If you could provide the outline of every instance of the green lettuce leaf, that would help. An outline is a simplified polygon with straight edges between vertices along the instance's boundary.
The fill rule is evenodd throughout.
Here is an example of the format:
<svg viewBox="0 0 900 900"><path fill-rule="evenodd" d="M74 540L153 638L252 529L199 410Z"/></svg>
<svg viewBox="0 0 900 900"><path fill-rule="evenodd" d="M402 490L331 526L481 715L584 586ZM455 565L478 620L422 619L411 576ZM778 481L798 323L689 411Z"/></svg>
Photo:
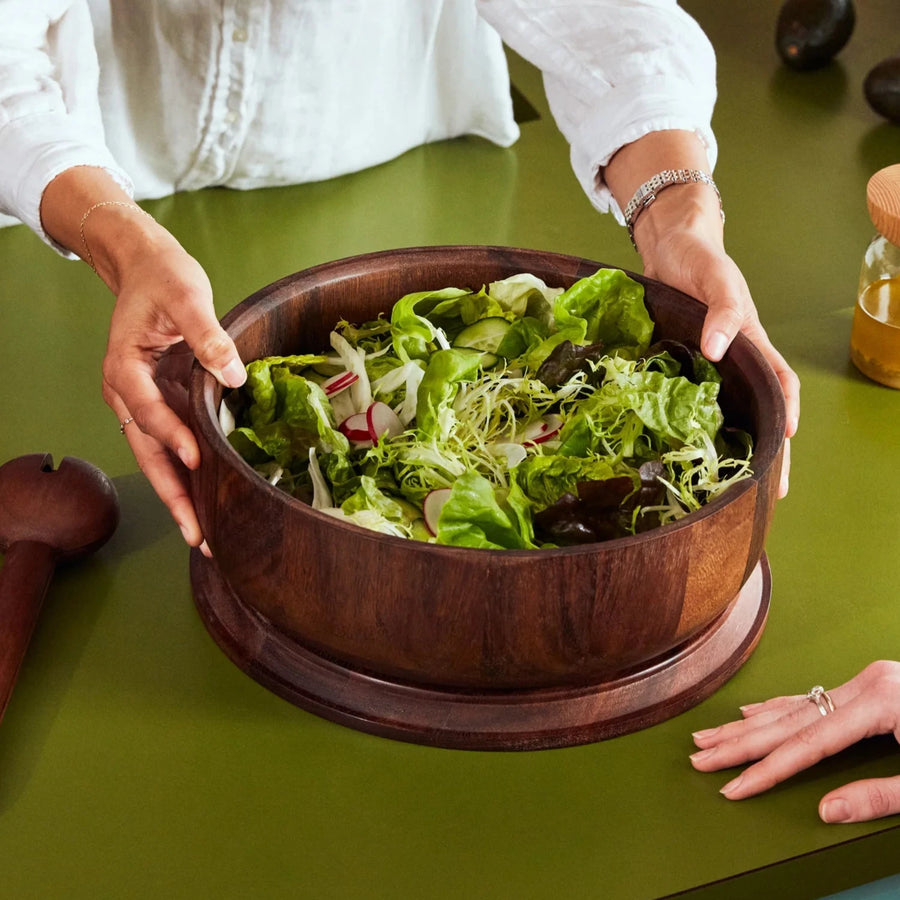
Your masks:
<svg viewBox="0 0 900 900"><path fill-rule="evenodd" d="M560 288L550 288L540 278L528 273L519 273L504 279L490 283L488 291L491 297L509 314L509 318L522 318L527 317L536 319L549 328L553 319L553 300L564 291Z"/></svg>
<svg viewBox="0 0 900 900"><path fill-rule="evenodd" d="M476 473L468 473L455 480L449 496L441 511L438 522L437 543L446 545L494 549L533 549L534 545L528 534L523 534L520 525L520 515L510 509L502 507L494 488L486 478ZM521 498L517 502L521 510Z"/></svg>
<svg viewBox="0 0 900 900"><path fill-rule="evenodd" d="M459 299L472 292L456 288L447 288L439 291L414 292L406 295L396 302L392 310L391 317L394 350L402 362L407 362L413 359L427 359L433 349L437 326L425 317L439 307L444 313L452 310L452 315L459 317ZM453 304L440 306L442 301L452 300Z"/></svg>
<svg viewBox="0 0 900 900"><path fill-rule="evenodd" d="M511 473L512 479L537 510L550 506L566 493L576 493L576 486L582 482L603 481L629 473L635 481L635 488L639 482L636 471L633 475L623 466L614 467L608 459L595 456L585 457L551 455L545 456L533 455L523 460Z"/></svg>
<svg viewBox="0 0 900 900"><path fill-rule="evenodd" d="M563 455L583 456L603 448L621 458L643 460L657 457L662 448L671 447L677 448L705 436L702 444L713 441L723 419L717 400L719 385L713 382L694 383L681 376L667 377L663 372L628 368L622 366L594 394L583 401L561 430L558 452Z"/></svg>
<svg viewBox="0 0 900 900"><path fill-rule="evenodd" d="M528 316L513 321L509 329L498 346L497 353L504 358L514 360L524 356L537 347L550 336L549 326L540 319Z"/></svg>
<svg viewBox="0 0 900 900"><path fill-rule="evenodd" d="M430 357L417 393L417 426L420 433L440 442L445 441L455 422L455 416L452 406L460 382L471 381L477 377L483 355L479 351L462 348L453 348L435 351Z"/></svg>
<svg viewBox="0 0 900 900"><path fill-rule="evenodd" d="M581 279L556 298L554 305L554 317L558 331L577 344L602 342L609 353L617 350L635 358L649 346L654 326L643 302L643 287L619 269L601 269L594 275Z"/></svg>
<svg viewBox="0 0 900 900"><path fill-rule="evenodd" d="M280 465L293 471L308 464L309 449L314 448L325 454L336 452L346 454L349 450L349 441L334 426L332 408L320 385L292 372L291 365L301 365L294 362L284 363L285 359L297 360L301 357L261 360L248 366L248 388L254 400L247 413L251 424L236 428L228 438L233 446L244 454L251 447L257 448ZM253 457L258 457L257 451L250 451Z"/></svg>
<svg viewBox="0 0 900 900"><path fill-rule="evenodd" d="M304 354L288 356L272 356L253 361L246 365L247 379L243 391L250 395L251 403L247 414L253 427L272 422L276 417L278 400L273 380L273 369L285 369L290 372L297 372L307 367L325 362L326 356L319 354Z"/></svg>
<svg viewBox="0 0 900 900"><path fill-rule="evenodd" d="M481 291L462 297L458 302L458 314L463 325L471 324L484 318L499 317L508 318L507 312L500 303L485 291Z"/></svg>
<svg viewBox="0 0 900 900"><path fill-rule="evenodd" d="M387 520L396 522L406 520L405 511L403 506L378 488L374 479L364 475L359 480L359 485L352 495L340 504L341 508L346 514L350 515L361 510L373 510Z"/></svg>

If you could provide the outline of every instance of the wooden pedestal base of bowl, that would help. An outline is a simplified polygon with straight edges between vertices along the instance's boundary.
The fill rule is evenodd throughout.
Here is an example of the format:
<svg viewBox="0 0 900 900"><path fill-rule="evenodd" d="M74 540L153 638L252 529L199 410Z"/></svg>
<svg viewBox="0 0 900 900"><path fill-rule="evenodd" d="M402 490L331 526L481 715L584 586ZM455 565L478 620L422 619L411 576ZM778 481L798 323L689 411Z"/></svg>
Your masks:
<svg viewBox="0 0 900 900"><path fill-rule="evenodd" d="M340 724L384 737L453 749L488 750L534 750L556 748L604 740L642 729L677 715L707 698L736 672L756 647L766 620L771 590L770 570L765 554L736 598L716 620L684 644L638 668L593 685L512 691L451 690L391 681L353 669L311 651L290 638L237 598L212 562L194 550L191 561L191 576L197 610L212 637L233 663L265 687L303 709Z"/></svg>
<svg viewBox="0 0 900 900"><path fill-rule="evenodd" d="M786 416L778 380L754 346L740 335L721 362L720 402L728 422L754 435L753 475L695 513L662 528L604 543L540 551L495 551L445 547L400 539L358 528L299 503L258 476L229 445L217 422L223 388L195 363L189 380L189 420L201 447L202 465L191 476L191 491L215 564L193 563L195 593L204 621L232 658L279 693L332 719L395 737L451 746L518 748L576 743L639 728L686 708L716 688L748 657L763 625L770 591L762 552L777 496ZM289 276L246 299L222 320L244 359L322 350L336 321L364 322L384 313L405 293L455 286L474 289L519 272L531 272L549 285L567 287L602 264L553 253L493 247L434 247L389 251L330 263ZM705 311L701 303L659 283L636 275L656 326L654 336L698 345Z"/></svg>

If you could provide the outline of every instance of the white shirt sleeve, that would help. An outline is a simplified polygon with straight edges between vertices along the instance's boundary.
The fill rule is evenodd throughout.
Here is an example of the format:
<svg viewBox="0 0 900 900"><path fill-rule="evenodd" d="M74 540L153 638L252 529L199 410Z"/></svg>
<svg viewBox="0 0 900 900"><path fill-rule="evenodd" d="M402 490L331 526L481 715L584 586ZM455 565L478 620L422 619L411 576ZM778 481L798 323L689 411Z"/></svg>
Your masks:
<svg viewBox="0 0 900 900"><path fill-rule="evenodd" d="M603 180L601 171L618 149L651 132L672 129L695 131L705 146L711 169L715 165L717 148L710 122L716 98L714 49L696 22L672 0L581 0L577 4L566 0L478 0L479 11L497 30L511 48L542 70L547 97L556 123L571 145L571 162L577 178L598 211L611 211L620 223L624 223L621 210Z"/></svg>
<svg viewBox="0 0 900 900"><path fill-rule="evenodd" d="M116 163L105 144L98 97L98 66L87 0L1 0L0 5L0 133L0 212L17 217L61 254L75 256L48 237L40 222L40 202L45 187L61 172L74 166L86 165L104 168L131 194L131 181Z"/></svg>

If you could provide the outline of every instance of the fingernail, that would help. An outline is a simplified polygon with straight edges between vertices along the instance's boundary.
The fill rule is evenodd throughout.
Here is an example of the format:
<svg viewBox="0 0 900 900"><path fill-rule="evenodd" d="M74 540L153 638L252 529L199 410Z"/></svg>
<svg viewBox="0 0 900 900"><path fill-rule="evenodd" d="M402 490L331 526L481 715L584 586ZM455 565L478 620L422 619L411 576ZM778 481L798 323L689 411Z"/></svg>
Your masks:
<svg viewBox="0 0 900 900"><path fill-rule="evenodd" d="M692 733L692 738L702 740L711 737L720 731L721 726L703 730Z"/></svg>
<svg viewBox="0 0 900 900"><path fill-rule="evenodd" d="M200 552L207 558L212 559L213 555L205 539L199 546Z"/></svg>
<svg viewBox="0 0 900 900"><path fill-rule="evenodd" d="M779 491L779 498L783 498L788 494L789 490L789 478L787 475L783 475L780 480Z"/></svg>
<svg viewBox="0 0 900 900"><path fill-rule="evenodd" d="M848 821L851 817L851 811L849 803L845 800L841 799L832 799L822 803L820 810L820 818L827 823L839 823Z"/></svg>
<svg viewBox="0 0 900 900"><path fill-rule="evenodd" d="M738 789L743 779L743 774L724 785L720 790L720 793L726 796Z"/></svg>
<svg viewBox="0 0 900 900"><path fill-rule="evenodd" d="M701 762L715 754L716 748L709 748L704 750L691 754L689 758L692 763L696 763Z"/></svg>
<svg viewBox="0 0 900 900"><path fill-rule="evenodd" d="M729 344L728 336L721 332L714 332L711 336L707 345L709 358L714 361L718 361L723 356L727 349Z"/></svg>
<svg viewBox="0 0 900 900"><path fill-rule="evenodd" d="M752 712L762 706L762 703L757 702L740 706L739 709L742 713L746 714Z"/></svg>
<svg viewBox="0 0 900 900"><path fill-rule="evenodd" d="M184 447L178 447L176 452L179 458L185 466L189 466L189 451Z"/></svg>
<svg viewBox="0 0 900 900"><path fill-rule="evenodd" d="M234 388L241 386L244 382L246 378L246 370L239 360L233 358L222 370L221 374L223 382L228 386Z"/></svg>

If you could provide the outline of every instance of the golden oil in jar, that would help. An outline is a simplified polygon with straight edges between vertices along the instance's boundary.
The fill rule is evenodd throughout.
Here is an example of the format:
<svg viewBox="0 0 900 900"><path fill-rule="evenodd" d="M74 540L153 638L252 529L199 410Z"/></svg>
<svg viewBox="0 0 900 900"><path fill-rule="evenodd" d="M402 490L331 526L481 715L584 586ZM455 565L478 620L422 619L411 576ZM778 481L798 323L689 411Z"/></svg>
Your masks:
<svg viewBox="0 0 900 900"><path fill-rule="evenodd" d="M865 285L860 294L856 305L851 333L850 352L852 362L867 377L893 388L900 388L900 277L880 279Z"/></svg>
<svg viewBox="0 0 900 900"><path fill-rule="evenodd" d="M900 163L877 171L868 181L866 193L867 208L876 232L865 252L860 273L858 294L850 337L850 357L857 369L867 377L890 387L900 389Z"/></svg>

